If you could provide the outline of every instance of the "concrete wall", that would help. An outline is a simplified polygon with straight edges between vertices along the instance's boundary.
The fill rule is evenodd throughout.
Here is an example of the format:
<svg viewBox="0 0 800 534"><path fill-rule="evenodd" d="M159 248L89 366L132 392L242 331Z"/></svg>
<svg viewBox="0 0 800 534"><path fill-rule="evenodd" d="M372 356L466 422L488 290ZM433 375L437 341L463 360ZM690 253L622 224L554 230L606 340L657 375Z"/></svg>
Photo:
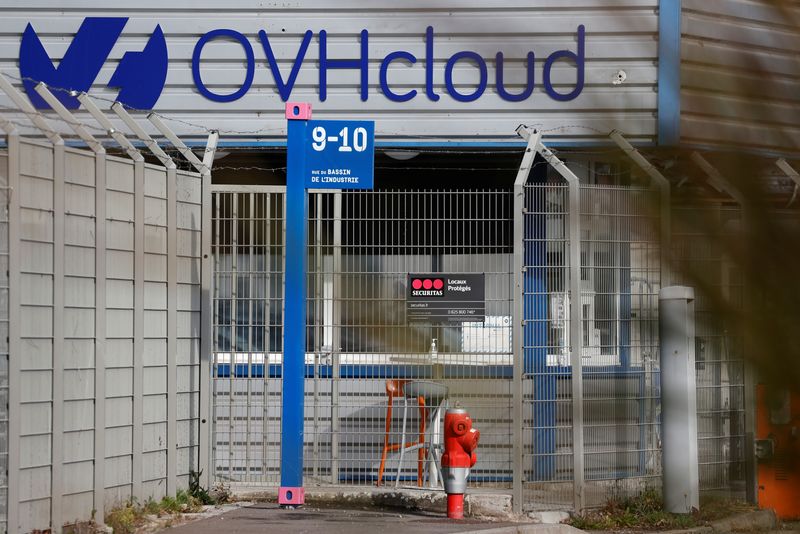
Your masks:
<svg viewBox="0 0 800 534"><path fill-rule="evenodd" d="M10 152L18 164L9 169L14 193L11 206L11 259L11 413L9 492L9 532L26 532L90 518L94 509L101 519L105 509L123 500L163 496L187 485L189 471L197 468L199 390L201 178L197 175L75 149L22 139L9 141Z"/></svg>

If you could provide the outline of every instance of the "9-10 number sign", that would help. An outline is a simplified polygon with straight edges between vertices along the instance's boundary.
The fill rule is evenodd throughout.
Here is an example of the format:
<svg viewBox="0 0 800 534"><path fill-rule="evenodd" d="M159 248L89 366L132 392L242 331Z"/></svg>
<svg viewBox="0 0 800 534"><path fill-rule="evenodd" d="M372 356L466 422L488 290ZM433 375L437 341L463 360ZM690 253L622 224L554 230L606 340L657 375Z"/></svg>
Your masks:
<svg viewBox="0 0 800 534"><path fill-rule="evenodd" d="M307 127L308 141L311 150L306 150L305 187L313 189L372 189L374 181L374 121L352 121L310 120Z"/></svg>

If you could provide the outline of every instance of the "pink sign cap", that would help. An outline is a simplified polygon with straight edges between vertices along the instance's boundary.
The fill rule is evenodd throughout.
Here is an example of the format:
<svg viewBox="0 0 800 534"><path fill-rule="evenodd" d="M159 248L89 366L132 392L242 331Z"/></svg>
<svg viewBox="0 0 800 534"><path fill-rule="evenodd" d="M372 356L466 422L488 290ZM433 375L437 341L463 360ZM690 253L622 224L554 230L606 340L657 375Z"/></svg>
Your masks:
<svg viewBox="0 0 800 534"><path fill-rule="evenodd" d="M285 109L285 118L288 120L311 120L311 103L287 102Z"/></svg>

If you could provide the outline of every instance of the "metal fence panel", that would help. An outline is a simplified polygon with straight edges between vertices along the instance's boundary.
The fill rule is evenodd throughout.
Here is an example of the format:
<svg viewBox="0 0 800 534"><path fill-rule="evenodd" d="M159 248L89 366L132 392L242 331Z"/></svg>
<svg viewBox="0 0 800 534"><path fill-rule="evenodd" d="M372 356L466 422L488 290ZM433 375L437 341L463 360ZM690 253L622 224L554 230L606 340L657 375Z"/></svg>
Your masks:
<svg viewBox="0 0 800 534"><path fill-rule="evenodd" d="M511 335L512 193L509 189L419 190L397 189L341 193L340 215L333 195L317 194L311 205L311 293L307 344L317 356L315 373L317 401L307 413L311 459L307 474L316 482L418 485L420 457L413 451L403 456L389 452L381 473L384 444L400 443L404 416L407 424L406 441L414 441L408 434L417 433L435 405L422 412L413 398L406 409L404 394L391 401L387 392L396 385L411 392L414 382L425 381L447 387L447 404L461 403L469 411L475 425L481 432L481 460L470 473L469 485L510 487L513 474L511 442L512 362ZM413 323L407 319L405 296L409 273L481 273L485 276L486 321L447 324ZM431 457L422 455L422 469L436 486ZM333 376L330 396L321 378L328 372ZM427 400L438 405L441 399L434 395ZM339 338L335 345L332 335L337 329ZM336 422L331 422L331 413L339 414Z"/></svg>
<svg viewBox="0 0 800 534"><path fill-rule="evenodd" d="M421 423L414 398L407 412L401 395L389 415L389 389L416 380L434 381L449 387L449 403L462 402L482 433L480 461L469 480L472 486L509 487L516 473L523 477L523 509L571 509L575 505L572 368L569 334L569 188L558 179L535 180L525 186L524 235L513 241L512 190L392 190L310 193L308 221L308 296L306 346L305 476L307 484L417 485L419 463L415 452L403 456L390 453L381 472L383 445L399 442L405 417L407 442ZM658 191L632 186L583 185L581 191L581 297L584 495L586 507L601 506L610 495L628 495L660 484L661 468L658 295L662 282ZM219 186L214 196L214 473L218 479L275 486L279 483L283 273L283 188ZM743 466L743 371L738 355L721 353L726 337L718 332L714 358L699 360L698 409L701 425L701 482L704 489L731 488ZM408 273L484 273L486 277L486 322L456 325L408 324L405 306ZM512 422L512 264L515 245L524 255L522 322L522 421ZM711 237L674 232L679 257L700 261ZM522 425L523 465L515 465L511 447L515 424ZM712 274L738 292L735 272ZM701 317L710 330L699 330L704 343L711 343L716 326ZM431 473L429 460L423 459L422 471Z"/></svg>
<svg viewBox="0 0 800 534"><path fill-rule="evenodd" d="M565 183L529 182L525 187L524 235L517 239L516 245L524 248L523 323L523 429L523 466L518 471L524 475L523 491L524 509L572 508L573 498L572 401L569 336L569 216L568 187Z"/></svg>
<svg viewBox="0 0 800 534"><path fill-rule="evenodd" d="M472 484L511 485L511 357L510 334L511 190L389 191L312 194L309 206L309 255L306 405L306 476L309 483L376 484L386 435L388 381L434 380L448 387L450 404L460 400L469 410L482 434L482 460L471 477ZM283 193L266 190L262 192L219 191L215 196L215 370L214 374L215 474L222 479L277 485L279 461L282 333ZM408 273L484 273L489 321L458 326L408 325L405 314L405 287ZM397 477L398 455L392 454L387 461L383 483L417 483L417 461L405 461ZM389 426L388 441L400 440L403 409L397 400ZM418 430L420 413L415 402L407 414L407 426Z"/></svg>
<svg viewBox="0 0 800 534"><path fill-rule="evenodd" d="M658 296L660 288L660 258L658 205L658 192L653 189L602 185L583 185L581 189L582 232L581 249L581 299L584 343L583 354L584 419L586 507L603 505L610 495L625 496L660 483L661 470L658 311Z"/></svg>
<svg viewBox="0 0 800 534"><path fill-rule="evenodd" d="M695 307L696 319L696 349L699 477L701 491L730 494L740 497L745 496L745 364L740 333L730 331L723 322L713 311L707 295L698 290ZM723 243L741 232L742 213L738 207L704 206L675 209L673 217L673 254L676 264L676 282L689 285L706 284L720 289L737 306L743 305L743 280L734 263L725 256Z"/></svg>
<svg viewBox="0 0 800 534"><path fill-rule="evenodd" d="M280 459L281 361L283 338L283 310L284 192L275 188L252 190L248 188L238 191L215 191L212 200L212 247L214 263L213 298L213 328L214 348L212 380L212 465L217 479L247 483L278 485Z"/></svg>

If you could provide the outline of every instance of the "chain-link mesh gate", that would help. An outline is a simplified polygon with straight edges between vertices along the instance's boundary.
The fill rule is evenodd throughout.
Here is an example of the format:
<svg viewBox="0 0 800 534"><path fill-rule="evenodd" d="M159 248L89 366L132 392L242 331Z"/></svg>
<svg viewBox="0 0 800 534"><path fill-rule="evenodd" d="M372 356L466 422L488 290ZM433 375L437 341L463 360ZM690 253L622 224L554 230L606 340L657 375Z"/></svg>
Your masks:
<svg viewBox="0 0 800 534"><path fill-rule="evenodd" d="M657 308L660 283L658 221L652 210L657 198L650 189L584 185L581 189L581 294L583 397L583 451L573 450L572 369L569 333L570 294L569 289L569 187L561 182L529 183L525 188L524 260L524 442L524 508L530 509L572 508L575 504L574 454L583 454L585 484L582 493L585 507L603 504L610 494L632 493L660 475Z"/></svg>
<svg viewBox="0 0 800 534"><path fill-rule="evenodd" d="M583 361L585 507L604 505L610 495L630 495L650 486L660 484L661 471L658 312L658 295L661 286L658 203L658 192L649 188L584 185L581 189L581 266Z"/></svg>
<svg viewBox="0 0 800 534"><path fill-rule="evenodd" d="M396 384L408 388L416 381L434 382L447 388L447 403L462 402L481 431L481 460L469 479L472 484L511 485L511 348L510 343L511 273L511 190L408 190L396 189L333 194L317 197L322 205L311 203L313 224L323 229L310 235L328 236L329 255L322 246L312 256L312 305L317 310L307 341L324 360L318 364L320 377L333 372L330 406L319 402L309 404L326 415L306 429L314 431L311 470L322 482L366 484L419 483L419 463L408 456L398 471L399 454L387 453L383 478L379 480L384 444L399 443L404 415L407 423L406 442L432 412L421 412L413 398L407 411L403 409L404 396L400 393L387 427L388 390ZM486 289L486 321L451 325L412 324L407 320L405 297L409 273L484 273ZM322 378L310 390L320 392ZM324 417L331 413L336 414L331 425Z"/></svg>
<svg viewBox="0 0 800 534"><path fill-rule="evenodd" d="M224 191L215 190L212 199L212 248L214 263L213 296L213 326L214 344L212 390L212 465L215 476L222 480L275 485L279 482L281 390L281 358L283 338L283 308L284 192L276 188L236 188Z"/></svg>
<svg viewBox="0 0 800 534"><path fill-rule="evenodd" d="M385 443L399 443L404 417L407 425L406 439L420 432L421 418L430 426L434 405L420 411L417 398L396 398L387 431L388 388L417 381L434 382L447 388L446 403L462 402L482 433L481 460L469 480L474 485L511 485L511 438L511 190L389 190L310 194L309 210L305 462L306 483L377 484ZM213 462L215 475L227 481L278 484L280 432L283 252L283 195L280 189L228 188L215 190L213 212L215 343L213 390L214 415ZM405 288L409 273L483 273L486 285L486 321L456 325L410 324L406 321ZM409 453L398 471L399 453L388 451L381 483L417 484L420 477L416 451ZM423 478L430 478L431 457L424 457Z"/></svg>

